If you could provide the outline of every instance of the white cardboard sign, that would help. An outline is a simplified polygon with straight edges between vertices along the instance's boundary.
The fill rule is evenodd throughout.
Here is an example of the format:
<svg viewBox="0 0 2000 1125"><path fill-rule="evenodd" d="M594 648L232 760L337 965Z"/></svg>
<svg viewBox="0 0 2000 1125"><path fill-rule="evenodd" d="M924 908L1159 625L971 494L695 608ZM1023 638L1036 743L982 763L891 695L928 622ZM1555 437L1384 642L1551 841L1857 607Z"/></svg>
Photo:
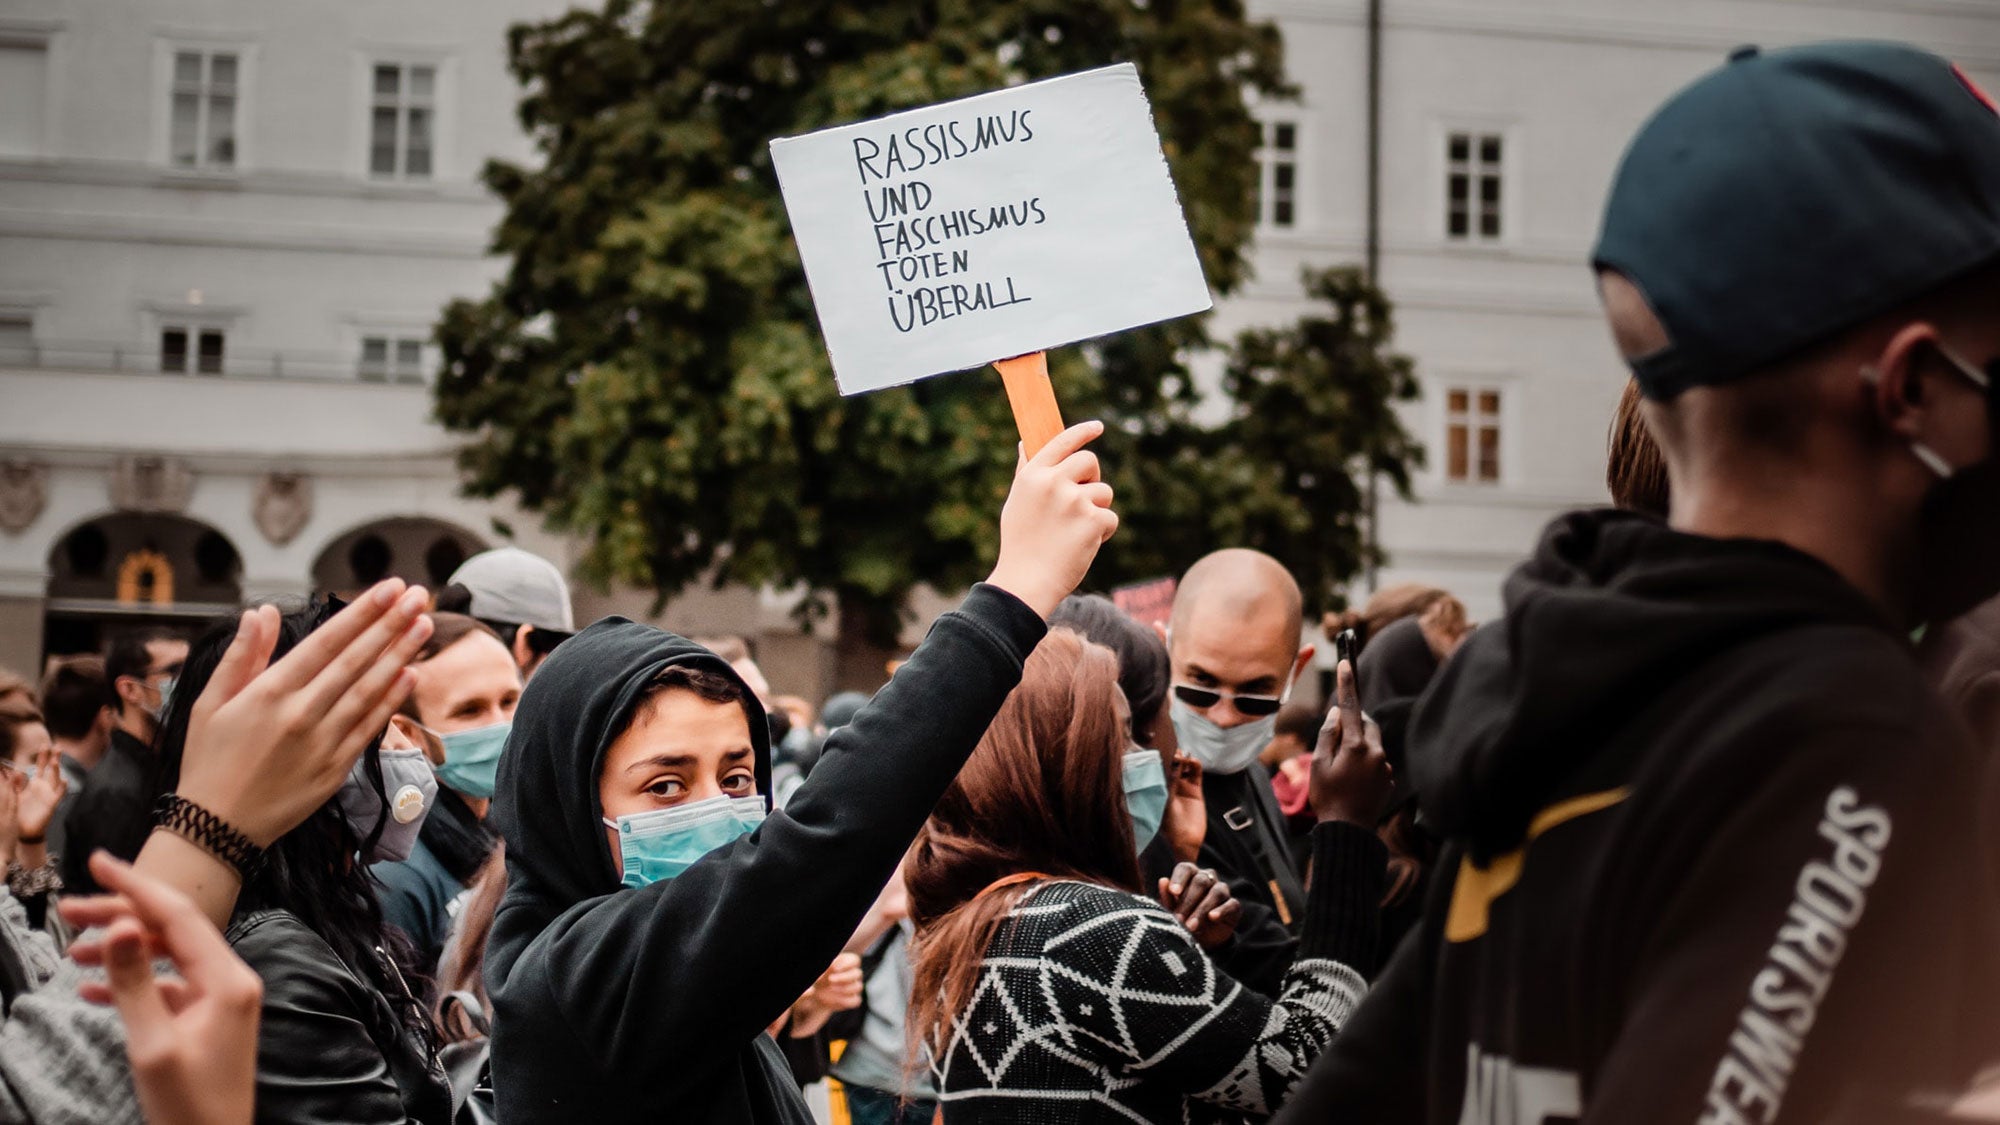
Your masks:
<svg viewBox="0 0 2000 1125"><path fill-rule="evenodd" d="M847 394L882 388L1209 309L1212 303L1135 67L1129 62L771 142L772 154L840 391Z"/></svg>

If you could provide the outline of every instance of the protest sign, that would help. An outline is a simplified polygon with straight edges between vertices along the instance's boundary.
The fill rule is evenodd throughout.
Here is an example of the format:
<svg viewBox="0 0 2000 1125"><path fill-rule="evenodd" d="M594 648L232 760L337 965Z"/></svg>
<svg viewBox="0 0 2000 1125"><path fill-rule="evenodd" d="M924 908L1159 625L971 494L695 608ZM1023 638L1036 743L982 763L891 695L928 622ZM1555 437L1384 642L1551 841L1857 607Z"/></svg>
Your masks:
<svg viewBox="0 0 2000 1125"><path fill-rule="evenodd" d="M1207 309L1212 304L1135 67L1121 64L771 142L773 158L839 386L848 395L968 368ZM1010 394L1033 383L1032 364L1009 374Z"/></svg>
<svg viewBox="0 0 2000 1125"><path fill-rule="evenodd" d="M1114 588L1110 595L1112 602L1129 616L1143 624L1164 626L1169 620L1178 582L1176 578L1166 577Z"/></svg>

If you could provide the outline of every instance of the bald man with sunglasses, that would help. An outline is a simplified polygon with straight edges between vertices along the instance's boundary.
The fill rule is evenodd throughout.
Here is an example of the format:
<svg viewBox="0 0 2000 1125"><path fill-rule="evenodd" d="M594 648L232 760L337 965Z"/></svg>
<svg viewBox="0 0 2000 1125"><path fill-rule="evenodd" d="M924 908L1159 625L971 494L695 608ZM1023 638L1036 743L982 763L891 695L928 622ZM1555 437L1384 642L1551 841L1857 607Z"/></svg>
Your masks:
<svg viewBox="0 0 2000 1125"><path fill-rule="evenodd" d="M1272 739L1276 717L1310 663L1315 649L1301 642L1302 600L1296 581L1274 557L1249 549L1225 549L1203 557L1181 577L1166 634L1170 658L1170 714L1180 750L1201 761L1208 827L1198 862L1224 879L1245 910L1234 939L1216 955L1233 977L1262 992L1274 992L1294 957L1306 899L1302 874L1292 865L1285 824L1272 790L1270 774L1257 758ZM1375 899L1357 887L1359 901L1378 901L1386 851L1372 833L1388 791L1388 769L1377 748L1371 759L1341 773L1348 784L1314 785L1314 812L1322 824L1346 822L1353 850L1365 857L1381 851L1376 861L1356 864L1374 879Z"/></svg>

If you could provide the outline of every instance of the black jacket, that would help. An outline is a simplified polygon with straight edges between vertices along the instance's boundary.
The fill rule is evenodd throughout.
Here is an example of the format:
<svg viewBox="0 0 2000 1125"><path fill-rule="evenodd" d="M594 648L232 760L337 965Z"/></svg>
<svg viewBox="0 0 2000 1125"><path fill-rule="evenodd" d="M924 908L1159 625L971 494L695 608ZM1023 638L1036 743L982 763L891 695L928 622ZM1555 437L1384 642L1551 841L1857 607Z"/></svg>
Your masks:
<svg viewBox="0 0 2000 1125"><path fill-rule="evenodd" d="M121 729L113 729L104 757L90 774L88 786L64 813L64 848L60 857L62 878L71 894L98 893L97 883L89 875L87 862L91 853L101 848L128 862L135 858L151 831L151 807L157 793L156 758L149 746Z"/></svg>
<svg viewBox="0 0 2000 1125"><path fill-rule="evenodd" d="M256 1120L264 1125L318 1125L329 1121L353 1125L446 1125L451 1119L451 1094L442 1070L434 1064L428 1047L416 1034L400 1028L386 999L345 965L330 946L295 916L285 911L261 911L236 917L226 935L236 953L260 975L264 990L258 1041Z"/></svg>
<svg viewBox="0 0 2000 1125"><path fill-rule="evenodd" d="M687 663L733 677L722 660L681 638L614 617L593 625L559 647L526 688L500 772L493 817L506 840L509 881L489 945L486 982L494 1004L493 1068L501 1119L508 1122L811 1122L786 1063L764 1031L833 961L1018 679L1024 660L1046 631L1040 618L1010 594L982 584L934 626L929 637L856 719L831 735L810 779L755 832L704 857L680 876L636 890L622 889L601 821L598 779L605 748L646 684L667 665ZM765 723L752 721L760 789L769 794L769 751Z"/></svg>
<svg viewBox="0 0 2000 1125"><path fill-rule="evenodd" d="M1202 779L1207 825L1198 863L1219 873L1244 910L1232 940L1214 953L1214 958L1232 977L1267 996L1276 997L1298 951L1298 934L1305 915L1305 893L1287 843L1288 834L1272 788L1268 769L1254 760L1242 772L1226 775L1205 772ZM1374 971L1371 963L1352 966L1365 977Z"/></svg>
<svg viewBox="0 0 2000 1125"><path fill-rule="evenodd" d="M1505 583L1506 617L1472 635L1422 701L1412 727L1409 761L1425 813L1448 840L1420 929L1405 943L1353 1022L1305 1083L1280 1122L1501 1122L1884 1121L1904 1119L1908 1094L1950 1088L1991 1052L1994 934L1970 852L1976 813L1963 733L1919 675L1906 641L1872 604L1819 561L1776 543L1689 537L1637 516L1583 512L1552 523L1535 556Z"/></svg>

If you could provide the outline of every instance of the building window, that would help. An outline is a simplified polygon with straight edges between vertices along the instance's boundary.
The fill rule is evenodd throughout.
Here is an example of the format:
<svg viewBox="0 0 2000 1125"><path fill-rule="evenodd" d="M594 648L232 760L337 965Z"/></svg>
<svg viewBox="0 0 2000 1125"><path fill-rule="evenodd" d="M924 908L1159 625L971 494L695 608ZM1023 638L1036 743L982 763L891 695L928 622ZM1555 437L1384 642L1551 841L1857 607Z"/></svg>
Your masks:
<svg viewBox="0 0 2000 1125"><path fill-rule="evenodd" d="M427 179L431 177L435 112L436 67L423 65L377 64L373 70L371 110L370 176L389 179Z"/></svg>
<svg viewBox="0 0 2000 1125"><path fill-rule="evenodd" d="M1451 132L1447 139L1447 169L1446 232L1449 239L1464 241L1498 241L1502 233L1503 137L1495 133Z"/></svg>
<svg viewBox="0 0 2000 1125"><path fill-rule="evenodd" d="M34 341L32 316L28 313L0 310L0 365L33 365L38 358Z"/></svg>
<svg viewBox="0 0 2000 1125"><path fill-rule="evenodd" d="M162 371L167 373L220 375L223 371L224 351L224 331L219 327L169 325L162 327L160 349Z"/></svg>
<svg viewBox="0 0 2000 1125"><path fill-rule="evenodd" d="M1456 387L1446 390L1445 442L1446 454L1445 476L1448 481L1467 483L1498 483L1501 477L1501 394L1498 390Z"/></svg>
<svg viewBox="0 0 2000 1125"><path fill-rule="evenodd" d="M423 379L423 341L415 337L365 336L362 340L359 374L362 379L377 382L421 383Z"/></svg>
<svg viewBox="0 0 2000 1125"><path fill-rule="evenodd" d="M1258 126L1259 142L1257 156L1259 168L1256 196L1257 221L1261 225L1274 228L1293 228L1296 222L1296 191L1298 168L1298 125L1294 122L1261 122Z"/></svg>
<svg viewBox="0 0 2000 1125"><path fill-rule="evenodd" d="M45 44L0 40L0 156L31 157L43 154L48 52Z"/></svg>
<svg viewBox="0 0 2000 1125"><path fill-rule="evenodd" d="M233 51L178 50L174 54L170 120L169 160L174 167L197 169L231 169L237 165L239 58Z"/></svg>

